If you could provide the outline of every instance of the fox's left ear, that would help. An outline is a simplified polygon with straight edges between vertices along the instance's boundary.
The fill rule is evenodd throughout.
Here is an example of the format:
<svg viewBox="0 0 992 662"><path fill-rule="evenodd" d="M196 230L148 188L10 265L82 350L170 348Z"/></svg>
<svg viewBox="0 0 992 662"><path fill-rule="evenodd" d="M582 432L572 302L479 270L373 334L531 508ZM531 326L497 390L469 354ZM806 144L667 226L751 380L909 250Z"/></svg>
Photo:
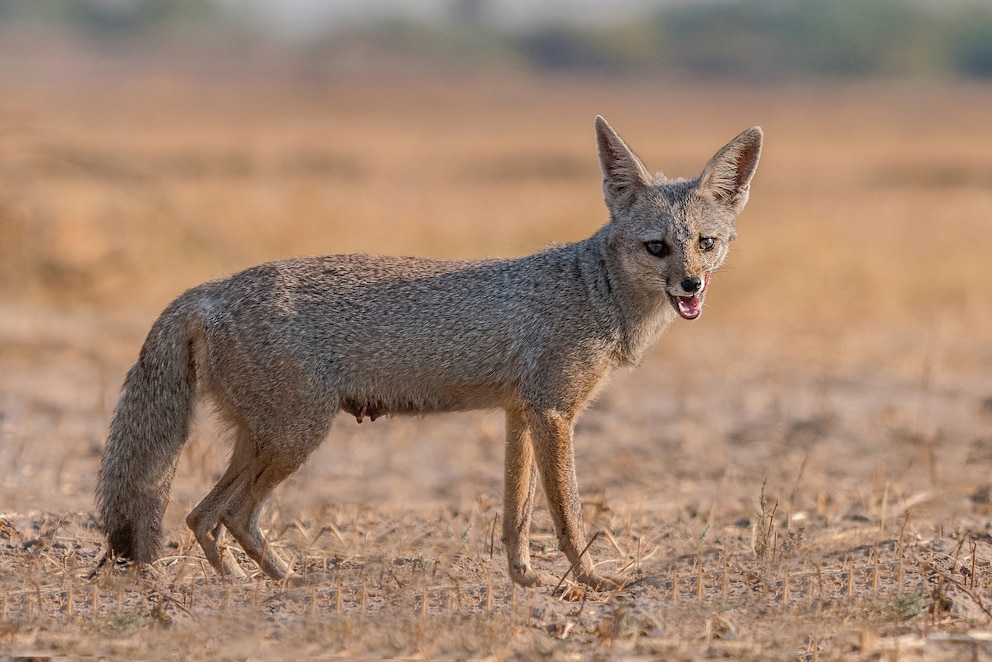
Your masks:
<svg viewBox="0 0 992 662"><path fill-rule="evenodd" d="M761 127L753 127L744 131L725 146L713 157L705 167L700 177L698 189L731 208L735 214L739 214L743 209L748 199L750 182L757 168L761 150L763 135Z"/></svg>

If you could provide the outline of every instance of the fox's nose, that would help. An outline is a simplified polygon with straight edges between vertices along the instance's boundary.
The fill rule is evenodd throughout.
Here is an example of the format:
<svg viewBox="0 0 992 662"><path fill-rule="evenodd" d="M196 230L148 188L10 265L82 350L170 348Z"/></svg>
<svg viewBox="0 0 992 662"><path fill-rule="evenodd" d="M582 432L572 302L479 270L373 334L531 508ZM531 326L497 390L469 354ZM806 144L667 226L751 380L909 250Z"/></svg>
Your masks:
<svg viewBox="0 0 992 662"><path fill-rule="evenodd" d="M699 292L702 287L702 280L697 277L687 277L680 283L682 290L691 295Z"/></svg>

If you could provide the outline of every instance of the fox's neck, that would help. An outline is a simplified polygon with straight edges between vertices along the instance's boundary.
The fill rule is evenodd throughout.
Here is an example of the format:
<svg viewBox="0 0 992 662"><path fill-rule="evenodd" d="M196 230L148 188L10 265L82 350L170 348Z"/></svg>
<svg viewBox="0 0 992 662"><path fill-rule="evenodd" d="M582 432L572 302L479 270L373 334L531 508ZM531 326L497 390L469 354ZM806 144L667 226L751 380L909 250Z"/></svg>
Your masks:
<svg viewBox="0 0 992 662"><path fill-rule="evenodd" d="M647 295L637 282L632 282L619 263L615 250L610 246L607 225L590 238L575 245L581 251L586 252L587 258L580 261L583 266L583 276L595 306L604 313L612 330L617 365L635 365L639 363L645 351L677 317L668 300Z"/></svg>

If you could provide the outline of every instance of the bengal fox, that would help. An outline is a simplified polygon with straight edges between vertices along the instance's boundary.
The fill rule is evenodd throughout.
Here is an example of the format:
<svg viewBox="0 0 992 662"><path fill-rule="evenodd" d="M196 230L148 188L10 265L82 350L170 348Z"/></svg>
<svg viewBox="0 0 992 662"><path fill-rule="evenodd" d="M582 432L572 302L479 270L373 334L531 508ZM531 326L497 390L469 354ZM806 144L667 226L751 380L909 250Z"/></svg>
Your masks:
<svg viewBox="0 0 992 662"><path fill-rule="evenodd" d="M275 487L293 473L326 437L336 414L342 410L358 418L498 408L505 411L506 432L503 534L511 580L527 587L550 581L531 567L528 536L537 482L542 482L559 542L577 580L594 588L614 587L619 580L599 574L588 554L575 472L572 435L576 417L615 367L637 365L648 346L678 317L691 320L700 316L710 279L725 260L759 160L763 134L758 126L744 131L716 153L695 180L652 175L603 118L596 117L595 126L608 221L590 238L517 259L448 261L357 254L298 258L264 264L190 289L174 300L154 323L125 384L110 427L98 479L97 500L108 542L108 556L147 564L156 558L162 535L162 519L177 461L188 436L194 402L208 396L234 433L231 461L221 479L185 519L212 566L229 577L245 575L223 540L225 528L268 576L282 579L291 568L267 542L259 524L259 511Z"/></svg>

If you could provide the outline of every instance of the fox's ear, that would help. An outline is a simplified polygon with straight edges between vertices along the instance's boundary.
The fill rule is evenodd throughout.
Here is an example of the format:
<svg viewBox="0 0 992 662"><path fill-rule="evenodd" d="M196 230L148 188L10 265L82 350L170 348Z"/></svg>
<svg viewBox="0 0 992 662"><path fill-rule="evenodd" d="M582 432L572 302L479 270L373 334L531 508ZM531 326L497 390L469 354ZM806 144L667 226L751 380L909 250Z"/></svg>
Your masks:
<svg viewBox="0 0 992 662"><path fill-rule="evenodd" d="M597 116L595 122L599 160L603 176L603 190L607 207L611 209L615 206L623 206L629 203L638 190L650 184L651 176L641 162L602 116Z"/></svg>
<svg viewBox="0 0 992 662"><path fill-rule="evenodd" d="M757 168L761 150L763 135L761 127L753 127L744 131L725 146L709 161L700 177L699 190L731 208L737 215L742 211L748 199L750 182Z"/></svg>

